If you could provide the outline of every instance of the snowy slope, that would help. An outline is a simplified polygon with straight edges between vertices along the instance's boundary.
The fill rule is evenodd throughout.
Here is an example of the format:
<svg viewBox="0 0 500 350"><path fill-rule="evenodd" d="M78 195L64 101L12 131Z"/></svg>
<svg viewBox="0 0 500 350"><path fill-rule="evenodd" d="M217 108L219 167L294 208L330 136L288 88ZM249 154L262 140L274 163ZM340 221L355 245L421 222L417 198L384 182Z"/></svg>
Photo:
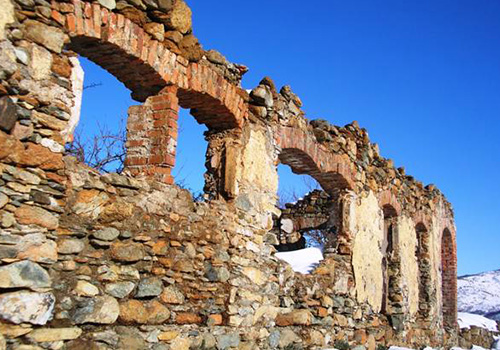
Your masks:
<svg viewBox="0 0 500 350"><path fill-rule="evenodd" d="M495 320L500 320L500 270L499 270L473 275L458 277L458 311L479 314Z"/></svg>

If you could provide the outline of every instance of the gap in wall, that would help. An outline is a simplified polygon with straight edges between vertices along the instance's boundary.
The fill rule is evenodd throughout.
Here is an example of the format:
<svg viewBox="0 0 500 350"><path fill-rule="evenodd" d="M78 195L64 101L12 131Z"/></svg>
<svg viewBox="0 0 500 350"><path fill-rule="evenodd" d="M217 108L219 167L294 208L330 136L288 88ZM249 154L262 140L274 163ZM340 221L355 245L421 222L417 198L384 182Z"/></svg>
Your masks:
<svg viewBox="0 0 500 350"><path fill-rule="evenodd" d="M87 58L80 56L78 58L84 73L82 101L80 119L74 133L74 140L67 147L71 147L78 159L101 172L122 172L125 148L127 112L130 106L140 104L131 98L131 91L114 76Z"/></svg>
<svg viewBox="0 0 500 350"><path fill-rule="evenodd" d="M194 198L201 198L203 192L205 181L204 175L206 171L206 153L208 144L203 133L208 130L204 124L199 124L194 117L190 114L188 109L180 108L178 122L178 135L176 153L176 161L173 173L175 183L180 187L188 189L192 193Z"/></svg>

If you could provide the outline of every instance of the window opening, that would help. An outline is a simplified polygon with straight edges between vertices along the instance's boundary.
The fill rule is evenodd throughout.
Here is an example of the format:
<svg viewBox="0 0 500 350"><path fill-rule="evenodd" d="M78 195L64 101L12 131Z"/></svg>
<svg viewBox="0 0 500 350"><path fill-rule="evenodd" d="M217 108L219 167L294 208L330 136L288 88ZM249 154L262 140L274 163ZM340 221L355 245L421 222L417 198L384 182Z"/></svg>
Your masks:
<svg viewBox="0 0 500 350"><path fill-rule="evenodd" d="M173 170L174 181L179 187L187 189L192 193L195 200L202 200L205 183L206 161L206 155L208 144L204 136L207 129L206 125L198 123L194 117L190 115L189 110L181 108L179 114L177 136L176 157L175 166Z"/></svg>
<svg viewBox="0 0 500 350"><path fill-rule="evenodd" d="M335 210L331 196L323 190L313 177L305 174L301 175L294 174L291 168L284 164L278 164L279 184L277 205L281 211L280 217L276 217L272 231L277 238L275 246L278 251L277 257L290 263L295 272L311 273L323 258L323 252L337 232L338 226L336 221L338 218L332 214Z"/></svg>
<svg viewBox="0 0 500 350"><path fill-rule="evenodd" d="M130 106L138 103L131 99L131 91L122 83L111 74L87 58L79 56L78 60L84 73L83 88L81 99L80 117L71 141L66 146L66 153L74 156L80 161L101 172L119 172L123 170L126 151L125 145L126 141L126 127L127 111Z"/></svg>

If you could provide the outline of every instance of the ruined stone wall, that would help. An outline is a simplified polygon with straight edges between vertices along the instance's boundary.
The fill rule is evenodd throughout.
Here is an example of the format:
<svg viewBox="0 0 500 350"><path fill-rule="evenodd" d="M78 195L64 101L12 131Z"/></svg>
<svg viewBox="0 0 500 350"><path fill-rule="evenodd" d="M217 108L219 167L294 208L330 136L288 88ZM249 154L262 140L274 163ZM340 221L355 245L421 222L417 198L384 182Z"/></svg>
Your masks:
<svg viewBox="0 0 500 350"><path fill-rule="evenodd" d="M204 51L192 32L190 10L183 1L88 1L1 0L0 27L0 344L0 349L249 349L322 348L343 341L373 350L379 345L451 345L456 339L456 252L452 207L432 184L425 187L379 154L378 148L355 122L340 128L321 120L308 121L301 112L301 101L287 85L278 92L271 79L266 78L249 94L238 85L247 67L231 63L215 51ZM78 120L82 81L77 55L84 55L112 73L132 91L132 96L144 104L130 108L127 124L127 156L124 174L100 174L63 153ZM336 225L335 241L324 252L325 258L309 276L294 272L288 264L275 257L274 218L282 215L277 205L277 164L288 164L295 173L312 175L334 203L331 209ZM178 108L189 108L197 121L208 126L205 201L196 203L188 192L175 186L171 171L175 163Z"/></svg>

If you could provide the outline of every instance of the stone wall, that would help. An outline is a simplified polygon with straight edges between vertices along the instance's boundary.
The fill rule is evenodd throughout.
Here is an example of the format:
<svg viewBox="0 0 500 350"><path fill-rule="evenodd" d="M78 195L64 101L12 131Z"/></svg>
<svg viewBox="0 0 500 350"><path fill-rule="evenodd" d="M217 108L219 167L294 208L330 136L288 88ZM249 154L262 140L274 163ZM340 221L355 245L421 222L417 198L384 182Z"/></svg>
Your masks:
<svg viewBox="0 0 500 350"><path fill-rule="evenodd" d="M433 185L424 186L379 154L378 146L369 141L368 133L355 122L340 128L321 120L307 121L301 109L302 103L287 85L278 91L271 79L265 78L249 94L239 86L246 67L228 62L218 51L204 51L192 32L190 8L181 0L88 1L0 0L0 334L0 349L278 349L320 348L342 343L374 350L377 345L448 345L456 343L456 243L452 207ZM142 105L130 107L127 125L127 156L124 174L100 174L63 153L78 120L82 81L77 55L86 56L121 80ZM325 206L318 211L335 225L334 236L324 251L325 258L309 276L294 272L288 264L276 258L274 219L282 214L277 206L278 166L280 162L291 167L295 173L312 175L322 187ZM177 144L177 114L180 107L189 108L197 121L208 126L204 202L194 201L188 191L176 187L172 176Z"/></svg>

